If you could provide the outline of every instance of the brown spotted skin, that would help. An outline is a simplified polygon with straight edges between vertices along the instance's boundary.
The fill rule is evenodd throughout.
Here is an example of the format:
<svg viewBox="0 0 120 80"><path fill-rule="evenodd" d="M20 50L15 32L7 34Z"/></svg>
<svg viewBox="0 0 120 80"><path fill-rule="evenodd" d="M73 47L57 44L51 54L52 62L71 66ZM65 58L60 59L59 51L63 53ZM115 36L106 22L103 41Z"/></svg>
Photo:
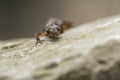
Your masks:
<svg viewBox="0 0 120 80"><path fill-rule="evenodd" d="M57 38L62 32L62 27L55 24L53 24L51 25L46 27L46 32L48 37L55 38Z"/></svg>
<svg viewBox="0 0 120 80"><path fill-rule="evenodd" d="M73 23L69 21L65 21L64 19L63 23L63 27L62 25L63 29L63 30L67 30L73 27Z"/></svg>
<svg viewBox="0 0 120 80"><path fill-rule="evenodd" d="M63 21L56 18L50 18L47 23L45 30L43 33L39 33L35 34L36 41L36 45L39 43L44 43L42 42L46 40L41 40L42 37L46 36L50 38L56 38L66 30L72 27L72 25L73 27L72 22L68 21L63 20L65 21Z"/></svg>

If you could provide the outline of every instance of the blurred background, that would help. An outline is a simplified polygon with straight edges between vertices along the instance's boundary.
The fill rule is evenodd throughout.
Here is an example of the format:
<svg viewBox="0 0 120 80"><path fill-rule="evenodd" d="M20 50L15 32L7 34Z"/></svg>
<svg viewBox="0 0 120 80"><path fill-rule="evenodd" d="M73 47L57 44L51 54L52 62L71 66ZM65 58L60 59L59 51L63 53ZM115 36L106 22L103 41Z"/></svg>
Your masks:
<svg viewBox="0 0 120 80"><path fill-rule="evenodd" d="M45 26L47 20L51 17L56 17L63 20L69 20L75 23L75 25L79 25L96 19L108 16L111 16L120 14L120 0L0 0L0 40L4 40L16 38L33 37L34 33L42 31L42 30Z"/></svg>

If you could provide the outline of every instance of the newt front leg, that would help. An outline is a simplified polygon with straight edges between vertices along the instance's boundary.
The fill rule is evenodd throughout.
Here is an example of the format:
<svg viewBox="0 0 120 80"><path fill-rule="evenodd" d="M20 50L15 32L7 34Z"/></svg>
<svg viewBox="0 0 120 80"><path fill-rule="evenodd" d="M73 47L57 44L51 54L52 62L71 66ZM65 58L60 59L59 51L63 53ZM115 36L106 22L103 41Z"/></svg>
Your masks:
<svg viewBox="0 0 120 80"><path fill-rule="evenodd" d="M44 32L42 33L37 33L35 34L36 44L34 45L37 45L39 43L43 44L44 40L45 42L44 37L46 37L46 33Z"/></svg>

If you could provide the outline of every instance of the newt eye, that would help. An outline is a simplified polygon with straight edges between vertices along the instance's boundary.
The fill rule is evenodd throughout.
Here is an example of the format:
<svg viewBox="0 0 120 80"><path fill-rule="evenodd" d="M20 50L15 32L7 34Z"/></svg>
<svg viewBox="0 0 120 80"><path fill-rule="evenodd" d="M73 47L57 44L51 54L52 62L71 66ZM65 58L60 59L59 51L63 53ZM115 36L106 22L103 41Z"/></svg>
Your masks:
<svg viewBox="0 0 120 80"><path fill-rule="evenodd" d="M60 31L59 27L58 30L59 31Z"/></svg>
<svg viewBox="0 0 120 80"><path fill-rule="evenodd" d="M59 29L58 27L58 31L61 31L60 27Z"/></svg>
<svg viewBox="0 0 120 80"><path fill-rule="evenodd" d="M47 31L45 31L49 34L51 32Z"/></svg>

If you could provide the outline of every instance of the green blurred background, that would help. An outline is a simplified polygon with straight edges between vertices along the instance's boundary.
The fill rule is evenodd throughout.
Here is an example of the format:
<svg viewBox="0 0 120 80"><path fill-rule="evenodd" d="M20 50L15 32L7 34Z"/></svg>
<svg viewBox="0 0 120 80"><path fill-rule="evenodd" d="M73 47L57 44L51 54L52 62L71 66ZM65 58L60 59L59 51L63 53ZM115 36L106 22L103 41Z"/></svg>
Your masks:
<svg viewBox="0 0 120 80"><path fill-rule="evenodd" d="M69 20L74 22L76 26L96 19L103 17L116 15L120 14L120 0L0 0L0 40L4 40L16 38L33 37L34 33L42 31L42 30L45 26L47 20L51 17L55 17L59 18L63 20Z"/></svg>

